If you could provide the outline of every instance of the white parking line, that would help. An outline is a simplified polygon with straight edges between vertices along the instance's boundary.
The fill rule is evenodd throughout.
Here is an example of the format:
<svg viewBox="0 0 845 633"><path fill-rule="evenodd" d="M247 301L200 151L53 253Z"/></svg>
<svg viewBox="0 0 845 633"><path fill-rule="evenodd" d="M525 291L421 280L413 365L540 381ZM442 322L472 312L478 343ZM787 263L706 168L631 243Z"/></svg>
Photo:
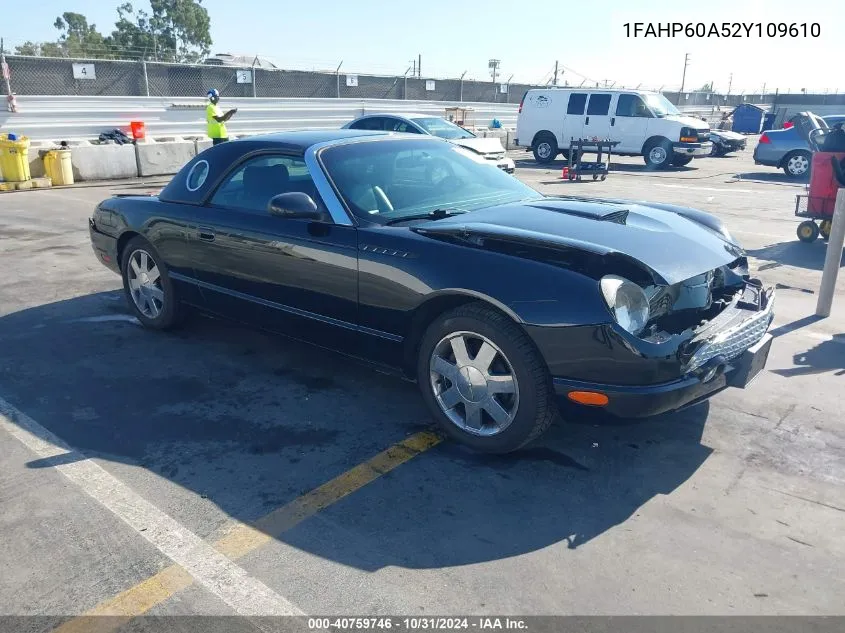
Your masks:
<svg viewBox="0 0 845 633"><path fill-rule="evenodd" d="M721 188L696 186L692 185L669 184L655 183L655 186L667 188L683 189L718 192L723 193L744 193L759 194L764 192L758 190L754 190L735 188L729 186Z"/></svg>
<svg viewBox="0 0 845 633"><path fill-rule="evenodd" d="M97 464L67 445L58 437L0 397L0 426L17 439L40 458L44 459L71 454L80 459L67 463L56 463L55 468L87 494L121 519L166 556L186 570L195 580L217 596L237 613L244 616L303 615L302 611L247 572L175 520L151 504Z"/></svg>

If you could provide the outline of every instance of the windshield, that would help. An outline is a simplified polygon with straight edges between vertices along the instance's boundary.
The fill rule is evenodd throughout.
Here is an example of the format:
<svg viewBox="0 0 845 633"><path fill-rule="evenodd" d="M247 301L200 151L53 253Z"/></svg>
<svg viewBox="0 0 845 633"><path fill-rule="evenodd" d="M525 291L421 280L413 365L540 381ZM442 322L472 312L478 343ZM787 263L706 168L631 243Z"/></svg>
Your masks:
<svg viewBox="0 0 845 633"><path fill-rule="evenodd" d="M352 214L370 221L384 223L431 212L438 209L454 212L469 212L486 207L540 197L538 193L474 153L451 143L417 139L382 139L341 145L327 148L321 152L320 159Z"/></svg>
<svg viewBox="0 0 845 633"><path fill-rule="evenodd" d="M662 94L647 94L642 95L647 104L656 117L664 117L669 114L674 115L679 115L680 111L669 101Z"/></svg>
<svg viewBox="0 0 845 633"><path fill-rule="evenodd" d="M466 130L446 120L438 117L432 117L428 118L417 118L412 120L427 131L431 135L450 140L459 139L474 138L474 135Z"/></svg>

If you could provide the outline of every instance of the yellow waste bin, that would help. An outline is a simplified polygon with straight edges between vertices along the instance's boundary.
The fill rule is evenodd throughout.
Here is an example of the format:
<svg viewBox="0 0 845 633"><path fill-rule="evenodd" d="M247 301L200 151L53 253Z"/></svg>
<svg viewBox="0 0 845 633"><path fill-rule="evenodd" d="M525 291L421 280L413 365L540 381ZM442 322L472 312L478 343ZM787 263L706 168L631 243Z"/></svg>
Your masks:
<svg viewBox="0 0 845 633"><path fill-rule="evenodd" d="M17 137L14 135L4 134L0 134L0 171L4 180L11 182L21 182L31 180L28 157L28 152L30 143L28 137Z"/></svg>
<svg viewBox="0 0 845 633"><path fill-rule="evenodd" d="M43 161L46 175L50 178L53 185L55 186L75 184L72 169L71 152L68 148L60 150L51 150L46 152L43 157Z"/></svg>

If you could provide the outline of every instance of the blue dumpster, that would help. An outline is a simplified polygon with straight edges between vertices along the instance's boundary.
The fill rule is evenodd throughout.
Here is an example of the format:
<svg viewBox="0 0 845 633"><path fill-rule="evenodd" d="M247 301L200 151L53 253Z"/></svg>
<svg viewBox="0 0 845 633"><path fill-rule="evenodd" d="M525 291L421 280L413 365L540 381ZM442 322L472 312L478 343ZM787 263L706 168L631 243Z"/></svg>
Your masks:
<svg viewBox="0 0 845 633"><path fill-rule="evenodd" d="M757 106L750 104L741 104L734 109L733 116L733 120L732 131L739 133L750 134L759 134L762 130L765 113L763 109Z"/></svg>

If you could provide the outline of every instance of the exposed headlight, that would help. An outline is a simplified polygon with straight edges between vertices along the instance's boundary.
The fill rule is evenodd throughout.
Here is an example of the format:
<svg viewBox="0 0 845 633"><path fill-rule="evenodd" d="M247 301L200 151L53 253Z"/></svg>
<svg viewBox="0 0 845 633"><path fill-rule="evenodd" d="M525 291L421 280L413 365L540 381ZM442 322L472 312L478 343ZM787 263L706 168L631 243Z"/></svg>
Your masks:
<svg viewBox="0 0 845 633"><path fill-rule="evenodd" d="M643 289L636 284L624 278L613 275L607 275L602 278L600 282L601 291L610 311L614 318L621 327L633 335L638 335L645 327L649 318L649 302Z"/></svg>

